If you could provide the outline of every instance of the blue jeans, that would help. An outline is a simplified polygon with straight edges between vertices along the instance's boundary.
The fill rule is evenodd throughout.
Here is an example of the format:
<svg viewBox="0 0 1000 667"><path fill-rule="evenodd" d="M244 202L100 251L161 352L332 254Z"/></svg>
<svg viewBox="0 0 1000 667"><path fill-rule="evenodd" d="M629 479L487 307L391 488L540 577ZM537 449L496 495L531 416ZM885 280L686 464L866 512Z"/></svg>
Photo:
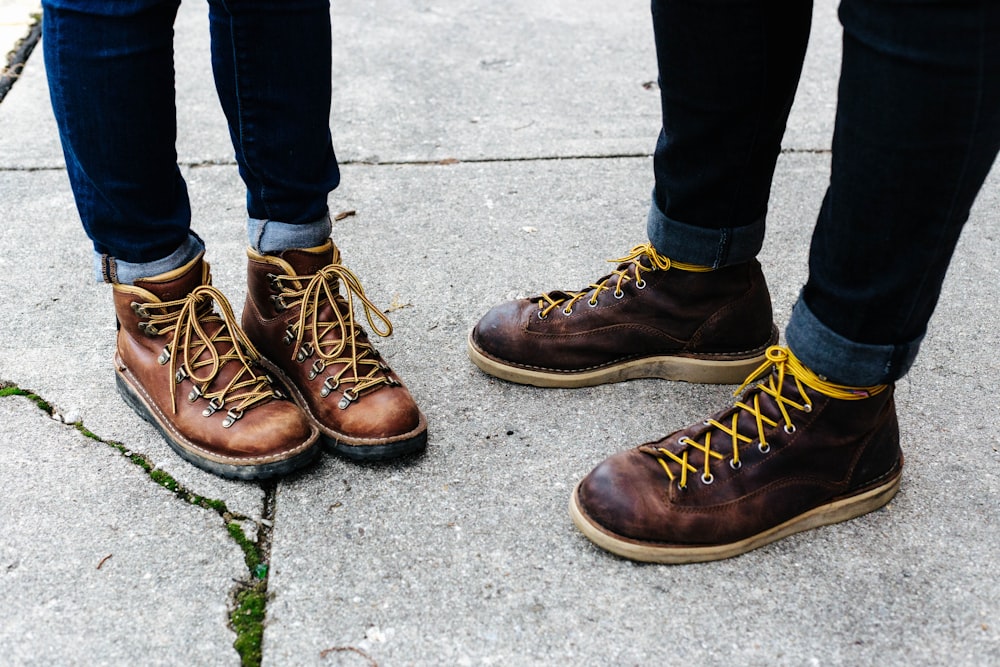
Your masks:
<svg viewBox="0 0 1000 667"><path fill-rule="evenodd" d="M1000 148L1000 3L988 1L843 0L839 10L844 36L830 182L813 234L809 264L810 273L785 332L790 349L810 368L834 381L853 386L894 382L911 367L939 296L948 264L972 204ZM768 196L781 140L800 73L810 26L811 2L654 0L652 8L662 95L663 129L654 154L655 187L648 225L649 238L659 251L680 261L716 266L743 262L756 255L763 243Z"/></svg>
<svg viewBox="0 0 1000 667"><path fill-rule="evenodd" d="M44 0L43 41L52 104L59 127L68 173L82 222L99 258L104 279L115 282L126 266L173 268L200 251L201 243L191 232L191 212L186 187L177 164L173 55L173 24L180 0ZM331 40L329 0L209 0L213 69L217 92L226 116L240 172L247 187L247 208L250 219L328 231L327 197L340 178L329 129L331 86ZM306 239L300 245L316 245L315 239Z"/></svg>

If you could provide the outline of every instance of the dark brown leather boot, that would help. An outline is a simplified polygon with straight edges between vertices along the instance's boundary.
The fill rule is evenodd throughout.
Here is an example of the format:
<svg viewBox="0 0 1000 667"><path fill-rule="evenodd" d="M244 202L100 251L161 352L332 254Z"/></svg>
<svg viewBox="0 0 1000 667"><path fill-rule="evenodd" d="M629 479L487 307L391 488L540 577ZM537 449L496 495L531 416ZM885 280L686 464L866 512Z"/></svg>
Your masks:
<svg viewBox="0 0 1000 667"><path fill-rule="evenodd" d="M113 285L114 302L119 325L115 358L117 385L124 399L137 413L156 427L174 450L196 466L227 478L260 479L286 474L312 461L319 452L319 435L292 400L285 399L257 363L260 356L241 331L225 297L211 285L209 266L200 256L181 269L137 281L135 285Z"/></svg>
<svg viewBox="0 0 1000 667"><path fill-rule="evenodd" d="M705 383L738 383L763 360L766 347L777 342L778 333L772 322L770 295L757 260L716 270L675 263L657 253L648 243L634 248L615 271L580 291L559 291L501 304L486 313L469 335L468 347L471 360L487 373L512 382L549 387L580 387L650 377Z"/></svg>
<svg viewBox="0 0 1000 667"><path fill-rule="evenodd" d="M855 518L887 504L898 489L903 464L892 386L853 388L827 383L807 369L785 348L773 347L767 351L768 361L746 381L763 380L743 393L733 407L660 440L609 457L578 484L570 501L570 514L580 530L598 546L629 559L665 563L685 563L728 558L807 529Z"/></svg>
<svg viewBox="0 0 1000 667"><path fill-rule="evenodd" d="M319 248L286 250L278 255L262 255L248 249L248 298L243 314L244 329L266 358L265 363L290 386L293 396L320 431L328 447L354 460L382 460L422 451L426 445L426 421L407 389L370 343L364 330L354 322L354 305L359 301L373 330L384 337L392 333L388 318L368 300L355 274L341 264L339 252L331 241Z"/></svg>

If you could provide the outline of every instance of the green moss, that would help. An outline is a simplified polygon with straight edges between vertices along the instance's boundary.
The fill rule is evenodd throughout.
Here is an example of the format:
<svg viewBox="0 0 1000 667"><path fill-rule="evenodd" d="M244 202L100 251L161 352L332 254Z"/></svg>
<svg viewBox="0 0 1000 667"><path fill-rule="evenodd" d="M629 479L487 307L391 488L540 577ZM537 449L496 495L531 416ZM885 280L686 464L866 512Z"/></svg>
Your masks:
<svg viewBox="0 0 1000 667"><path fill-rule="evenodd" d="M132 452L129 448L118 442L103 439L83 426L83 422L77 421L73 426L85 437L109 446L138 466L155 482L173 493L180 499L190 504L217 512L223 518L228 533L242 550L249 577L244 583L238 584L240 590L236 593L234 608L230 619L231 625L237 636L233 645L239 654L243 665L259 667L262 658L261 651L264 618L266 614L268 565L262 562L262 555L259 546L248 538L237 520L246 518L232 515L223 500L207 498L190 492L168 473L159 469L144 455ZM0 397L15 396L26 397L51 416L54 410L49 403L35 393L7 384L0 384Z"/></svg>
<svg viewBox="0 0 1000 667"><path fill-rule="evenodd" d="M262 582L253 587L242 590L236 594L236 605L231 617L231 624L237 636L233 645L241 657L241 662L244 667L256 667L260 665L262 657L261 648L263 632L263 626L266 610L266 593L265 586Z"/></svg>
<svg viewBox="0 0 1000 667"><path fill-rule="evenodd" d="M6 386L0 389L0 397L15 396L20 396L25 397L33 401L38 407L51 416L54 410L51 405L35 393L13 386Z"/></svg>
<svg viewBox="0 0 1000 667"><path fill-rule="evenodd" d="M162 470L151 470L149 473L150 478L157 483L171 491L176 492L179 488L178 482L169 474Z"/></svg>
<svg viewBox="0 0 1000 667"><path fill-rule="evenodd" d="M254 573L261 562L260 552L256 544L249 540L246 536L241 526L236 521L231 521L227 523L227 529L230 535L241 548L244 553L245 562L250 572Z"/></svg>

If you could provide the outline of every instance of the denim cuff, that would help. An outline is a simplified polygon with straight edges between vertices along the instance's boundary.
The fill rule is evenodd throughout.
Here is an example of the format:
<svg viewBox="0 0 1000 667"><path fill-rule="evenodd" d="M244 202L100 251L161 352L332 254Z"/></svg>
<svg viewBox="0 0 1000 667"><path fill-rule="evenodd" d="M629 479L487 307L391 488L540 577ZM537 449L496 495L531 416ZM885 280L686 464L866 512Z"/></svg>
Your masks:
<svg viewBox="0 0 1000 667"><path fill-rule="evenodd" d="M647 236L657 252L676 261L710 267L715 269L748 261L757 256L763 244L765 225L763 217L746 226L717 229L703 228L679 222L668 218L658 207L654 193L647 220Z"/></svg>
<svg viewBox="0 0 1000 667"><path fill-rule="evenodd" d="M332 229L332 223L328 214L312 222L297 224L250 218L247 225L248 240L252 249L261 254L275 254L291 248L309 248L323 245L330 237Z"/></svg>
<svg viewBox="0 0 1000 667"><path fill-rule="evenodd" d="M206 250L202 240L192 232L188 236L184 243L167 257L149 262L139 263L133 263L120 260L106 254L94 252L94 274L97 282L133 285L137 279L153 277L184 266Z"/></svg>
<svg viewBox="0 0 1000 667"><path fill-rule="evenodd" d="M907 373L915 361L923 336L908 343L893 345L881 345L860 343L849 340L824 325L812 312L805 303L800 293L785 331L786 343L798 359L815 373L832 382L849 386L860 387L894 383Z"/></svg>

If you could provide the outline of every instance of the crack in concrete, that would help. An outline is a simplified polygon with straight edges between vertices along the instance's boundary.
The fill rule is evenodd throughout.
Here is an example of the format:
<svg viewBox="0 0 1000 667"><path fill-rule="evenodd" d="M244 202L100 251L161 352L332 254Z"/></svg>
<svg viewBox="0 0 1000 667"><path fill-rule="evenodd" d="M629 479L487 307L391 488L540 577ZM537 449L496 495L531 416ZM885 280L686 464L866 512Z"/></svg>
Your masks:
<svg viewBox="0 0 1000 667"><path fill-rule="evenodd" d="M1 103L21 74L24 66L41 37L41 14L32 15L33 21L28 32L17 44L14 49L8 54L8 58L4 68L0 74L0 101Z"/></svg>
<svg viewBox="0 0 1000 667"><path fill-rule="evenodd" d="M643 159L653 158L653 153L621 153L619 154L587 154L532 156L518 156L503 158L446 158L434 160L391 160L381 161L359 160L341 160L338 165L345 166L353 165L366 166L449 166L457 164L494 164L567 161L582 160ZM178 162L179 166L195 169L213 167L227 167L238 166L234 160L225 160L207 159L198 161ZM0 172L21 172L64 171L66 166L58 165L48 166L0 166ZM833 152L828 148L784 148L779 151L781 155L829 155Z"/></svg>
<svg viewBox="0 0 1000 667"><path fill-rule="evenodd" d="M244 554L247 576L235 581L230 591L230 609L229 628L237 635L233 645L244 667L258 667L261 663L261 647L267 600L267 587L276 496L276 481L261 483L264 495L261 519L258 523L243 515L230 511L223 500L210 498L194 493L166 472L157 468L154 462L144 454L135 452L122 443L102 438L85 427L81 418L68 423L52 404L36 393L5 381L0 381L0 398L15 396L27 398L52 419L76 430L87 438L108 446L143 470L152 481L169 491L183 502L218 513L227 533ZM253 523L256 527L254 539L247 538L241 523Z"/></svg>

